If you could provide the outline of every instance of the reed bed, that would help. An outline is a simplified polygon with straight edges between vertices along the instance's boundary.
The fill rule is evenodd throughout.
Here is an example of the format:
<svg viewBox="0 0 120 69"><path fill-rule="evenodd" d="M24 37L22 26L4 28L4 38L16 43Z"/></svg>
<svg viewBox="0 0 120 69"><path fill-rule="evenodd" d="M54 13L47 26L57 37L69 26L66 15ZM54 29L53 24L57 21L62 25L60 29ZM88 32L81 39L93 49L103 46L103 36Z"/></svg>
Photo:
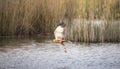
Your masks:
<svg viewBox="0 0 120 69"><path fill-rule="evenodd" d="M0 34L1 36L6 35L6 36L9 35L27 35L42 33L49 33L53 31L53 28L56 22L61 18L64 11L63 4L64 4L64 0L59 0L61 1L57 0L0 0L1 1L0 4L0 10L1 8L0 15ZM55 3L57 4L54 4Z"/></svg>
<svg viewBox="0 0 120 69"><path fill-rule="evenodd" d="M66 31L65 33L66 39L75 41L94 42L114 41L120 41L120 20L119 22L120 16L120 0L77 0L0 0L0 36L28 36L38 34L48 35L53 34L54 30L56 26L60 21L64 21L66 24ZM96 24L96 23L100 23L101 24Z"/></svg>
<svg viewBox="0 0 120 69"><path fill-rule="evenodd" d="M66 40L76 41L83 42L120 42L120 21L113 21L99 20L86 20L74 19L72 23L72 27L68 30L71 30L68 32L64 32L66 33L65 37L66 35Z"/></svg>

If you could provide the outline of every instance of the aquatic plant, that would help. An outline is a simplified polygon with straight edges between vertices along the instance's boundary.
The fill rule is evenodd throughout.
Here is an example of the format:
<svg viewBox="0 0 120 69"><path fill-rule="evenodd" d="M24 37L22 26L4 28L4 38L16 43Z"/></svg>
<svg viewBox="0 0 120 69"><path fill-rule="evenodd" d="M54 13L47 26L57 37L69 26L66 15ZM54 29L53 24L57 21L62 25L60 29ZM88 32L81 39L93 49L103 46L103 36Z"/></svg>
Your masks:
<svg viewBox="0 0 120 69"><path fill-rule="evenodd" d="M120 1L118 0L76 0L0 0L0 36L24 36L22 35L27 36L38 34L44 34L48 35L49 34L53 34L53 32L57 24L61 21L65 21L65 22L67 26L67 30L65 36L66 34L66 39L71 40L78 41L93 42L98 41L96 42L113 41L120 41L120 31L119 27L120 27L119 21L120 17ZM97 25L95 24L94 20L102 21L101 24ZM77 22L73 21L78 18Z"/></svg>

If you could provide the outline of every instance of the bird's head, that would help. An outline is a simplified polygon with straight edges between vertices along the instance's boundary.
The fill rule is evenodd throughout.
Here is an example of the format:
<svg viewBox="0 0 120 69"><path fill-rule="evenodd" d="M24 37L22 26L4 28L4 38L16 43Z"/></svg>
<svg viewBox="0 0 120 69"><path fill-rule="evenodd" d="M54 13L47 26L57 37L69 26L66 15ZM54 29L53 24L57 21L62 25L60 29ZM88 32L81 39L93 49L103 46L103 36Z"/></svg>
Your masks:
<svg viewBox="0 0 120 69"><path fill-rule="evenodd" d="M57 25L58 26L65 27L67 25L63 22L62 22Z"/></svg>

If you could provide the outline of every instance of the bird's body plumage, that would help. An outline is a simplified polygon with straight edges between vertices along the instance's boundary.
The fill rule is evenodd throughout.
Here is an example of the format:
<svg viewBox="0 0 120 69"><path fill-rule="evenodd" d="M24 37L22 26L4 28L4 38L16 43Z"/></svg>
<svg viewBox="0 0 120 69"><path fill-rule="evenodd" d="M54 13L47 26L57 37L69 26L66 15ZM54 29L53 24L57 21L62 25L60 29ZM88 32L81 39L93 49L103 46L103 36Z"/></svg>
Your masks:
<svg viewBox="0 0 120 69"><path fill-rule="evenodd" d="M55 39L60 40L62 40L64 38L63 31L64 33L64 28L60 26L58 26L55 31L54 33L55 37Z"/></svg>
<svg viewBox="0 0 120 69"><path fill-rule="evenodd" d="M63 35L64 31L64 27L60 26L58 26L55 30L54 32L55 38L53 41L53 42L60 43L63 45L64 45L64 33Z"/></svg>

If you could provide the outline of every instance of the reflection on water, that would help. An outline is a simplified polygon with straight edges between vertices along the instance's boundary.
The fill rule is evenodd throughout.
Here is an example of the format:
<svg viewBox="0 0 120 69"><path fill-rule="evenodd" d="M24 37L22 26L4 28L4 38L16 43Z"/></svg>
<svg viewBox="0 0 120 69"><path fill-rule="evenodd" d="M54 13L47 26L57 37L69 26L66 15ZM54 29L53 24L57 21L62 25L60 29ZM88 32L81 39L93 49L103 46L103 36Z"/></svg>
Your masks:
<svg viewBox="0 0 120 69"><path fill-rule="evenodd" d="M120 44L118 43L114 44L116 43L93 43L89 44L83 43L72 43L66 42L64 47L59 44L55 43L52 42L52 38L39 37L31 38L9 38L1 37L0 40L0 69L89 69L119 69L120 67Z"/></svg>

